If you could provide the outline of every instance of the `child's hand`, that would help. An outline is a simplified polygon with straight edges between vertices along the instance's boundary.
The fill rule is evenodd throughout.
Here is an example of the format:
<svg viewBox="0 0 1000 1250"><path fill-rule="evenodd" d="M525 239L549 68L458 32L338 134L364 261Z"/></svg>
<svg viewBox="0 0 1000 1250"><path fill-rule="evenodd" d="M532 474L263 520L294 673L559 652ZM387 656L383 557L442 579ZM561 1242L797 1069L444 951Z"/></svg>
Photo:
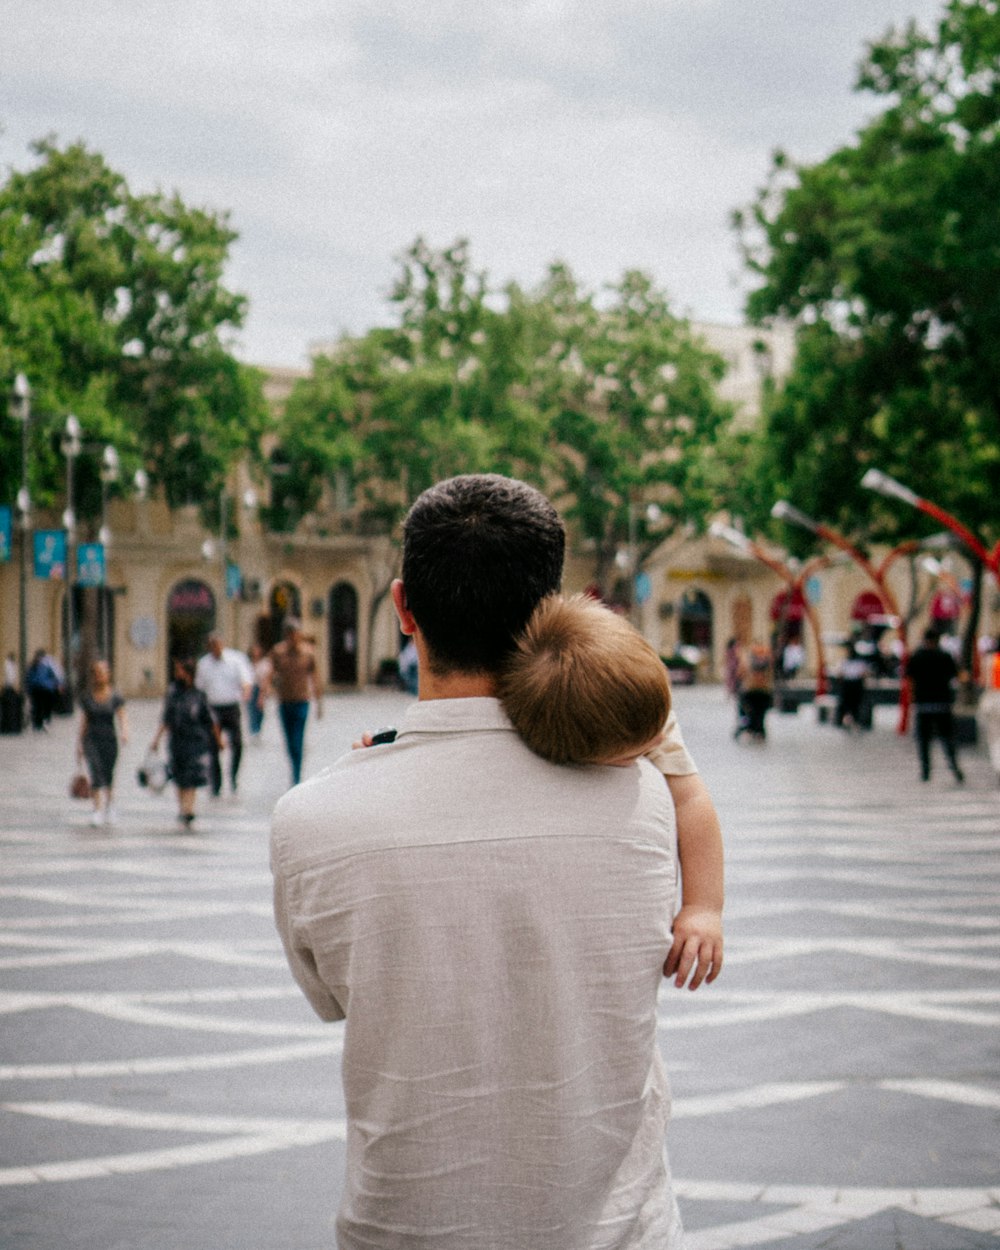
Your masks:
<svg viewBox="0 0 1000 1250"><path fill-rule="evenodd" d="M673 943L664 966L664 977L675 976L675 987L682 988L691 976L688 988L695 991L702 983L712 983L720 973L723 961L723 941L721 912L695 906L683 906L675 918L673 926Z"/></svg>

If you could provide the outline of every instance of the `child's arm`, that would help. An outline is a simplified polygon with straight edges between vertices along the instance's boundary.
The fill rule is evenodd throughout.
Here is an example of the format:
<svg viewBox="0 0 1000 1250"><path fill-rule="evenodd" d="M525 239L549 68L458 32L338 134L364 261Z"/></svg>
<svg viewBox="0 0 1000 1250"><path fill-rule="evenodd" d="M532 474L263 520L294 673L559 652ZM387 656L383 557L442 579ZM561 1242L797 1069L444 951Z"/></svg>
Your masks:
<svg viewBox="0 0 1000 1250"><path fill-rule="evenodd" d="M720 823L708 790L698 773L665 776L675 805L683 903L673 923L673 944L664 966L665 977L675 976L675 984L680 989L691 978L688 988L693 990L716 979L722 969L723 955L722 913L724 900L723 848Z"/></svg>

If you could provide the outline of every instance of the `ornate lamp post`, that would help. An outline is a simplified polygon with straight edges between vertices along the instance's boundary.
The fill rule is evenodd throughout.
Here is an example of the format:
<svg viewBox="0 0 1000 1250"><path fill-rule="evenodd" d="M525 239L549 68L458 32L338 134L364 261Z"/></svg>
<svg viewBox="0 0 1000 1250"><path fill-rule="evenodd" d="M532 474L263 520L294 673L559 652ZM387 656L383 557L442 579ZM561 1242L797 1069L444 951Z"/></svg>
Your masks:
<svg viewBox="0 0 1000 1250"><path fill-rule="evenodd" d="M74 472L75 462L82 449L82 429L76 415L70 414L66 419L61 445L62 452L66 459L66 509L63 514L63 522L66 532L66 566L65 583L67 634L66 647L66 681L71 704L74 696L75 686L73 667L74 661L75 621L74 586L75 531L76 521L74 506Z"/></svg>
<svg viewBox="0 0 1000 1250"><path fill-rule="evenodd" d="M110 487L119 479L120 467L118 453L113 445L105 445L100 469L101 491L101 514L102 522L99 533L99 539L104 549L104 584L99 589L99 625L100 645L106 657L110 660L111 650L109 643L109 634L107 573L111 535L108 523L108 499Z"/></svg>
<svg viewBox="0 0 1000 1250"><path fill-rule="evenodd" d="M772 516L808 530L847 554L866 574L874 584L884 605L896 620L896 628L902 651L900 662L904 667L908 653L907 623L886 580L888 569L899 556L919 549L919 542L908 542L895 547L879 565L875 566L843 535L797 509L785 500L778 500L770 511ZM906 683L902 682L900 688L900 716L897 729L900 734L906 733L909 722L909 696Z"/></svg>
<svg viewBox="0 0 1000 1250"><path fill-rule="evenodd" d="M10 415L21 423L21 485L16 500L20 531L19 566L19 660L20 688L23 694L26 688L28 626L27 621L27 564L30 528L30 510L31 504L28 481L28 451L31 408L31 389L25 373L18 373L15 378L9 402Z"/></svg>
<svg viewBox="0 0 1000 1250"><path fill-rule="evenodd" d="M801 598L804 613L812 630L817 654L817 677L816 694L818 698L827 692L827 677L824 646L819 619L804 590L808 578L816 571L831 564L830 558L822 555L811 560L800 569L794 569L776 554L772 554L738 530L717 521L709 526L709 533L726 541L735 548L748 554L767 566L786 582L792 595L797 595Z"/></svg>
<svg viewBox="0 0 1000 1250"><path fill-rule="evenodd" d="M898 499L921 511L939 521L955 534L967 548L971 550L993 575L1000 587L1000 541L990 552L979 538L953 516L937 505L919 496L912 490L878 469L869 469L863 477L860 485L886 497Z"/></svg>

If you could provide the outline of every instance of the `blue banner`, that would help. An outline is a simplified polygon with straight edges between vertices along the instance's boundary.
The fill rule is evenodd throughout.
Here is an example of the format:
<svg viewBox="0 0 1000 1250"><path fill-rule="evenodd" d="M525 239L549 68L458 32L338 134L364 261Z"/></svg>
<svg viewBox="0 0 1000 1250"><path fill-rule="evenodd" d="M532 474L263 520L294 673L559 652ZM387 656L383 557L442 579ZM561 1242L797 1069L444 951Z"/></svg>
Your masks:
<svg viewBox="0 0 1000 1250"><path fill-rule="evenodd" d="M34 552L34 577L45 580L64 580L66 572L67 550L67 539L66 532L62 530L39 530L33 534Z"/></svg>
<svg viewBox="0 0 1000 1250"><path fill-rule="evenodd" d="M225 571L225 591L227 599L235 599L240 596L242 589L242 575L239 566L233 563L227 561Z"/></svg>
<svg viewBox="0 0 1000 1250"><path fill-rule="evenodd" d="M13 518L11 506L0 505L0 562L5 562L11 560L13 525Z"/></svg>
<svg viewBox="0 0 1000 1250"><path fill-rule="evenodd" d="M106 577L105 548L101 543L79 544L77 551L77 582L80 586L99 587L105 585Z"/></svg>

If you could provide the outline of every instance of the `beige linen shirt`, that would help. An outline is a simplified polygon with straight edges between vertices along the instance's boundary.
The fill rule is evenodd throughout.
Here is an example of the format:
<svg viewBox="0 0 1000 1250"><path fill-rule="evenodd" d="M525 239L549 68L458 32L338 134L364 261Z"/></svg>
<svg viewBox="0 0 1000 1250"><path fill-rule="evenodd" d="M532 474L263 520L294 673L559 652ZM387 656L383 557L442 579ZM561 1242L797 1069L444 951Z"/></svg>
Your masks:
<svg viewBox="0 0 1000 1250"><path fill-rule="evenodd" d="M347 1115L347 1174L337 1226L340 1250L676 1250L682 1236L663 1144L671 1099L656 1039L656 1003L676 905L677 871L673 806L663 778L645 760L629 767L558 767L526 749L494 698L421 701L410 707L395 743L349 754L281 799L273 818L272 851L277 922L293 973L320 1017L345 1020L343 1078Z"/></svg>

